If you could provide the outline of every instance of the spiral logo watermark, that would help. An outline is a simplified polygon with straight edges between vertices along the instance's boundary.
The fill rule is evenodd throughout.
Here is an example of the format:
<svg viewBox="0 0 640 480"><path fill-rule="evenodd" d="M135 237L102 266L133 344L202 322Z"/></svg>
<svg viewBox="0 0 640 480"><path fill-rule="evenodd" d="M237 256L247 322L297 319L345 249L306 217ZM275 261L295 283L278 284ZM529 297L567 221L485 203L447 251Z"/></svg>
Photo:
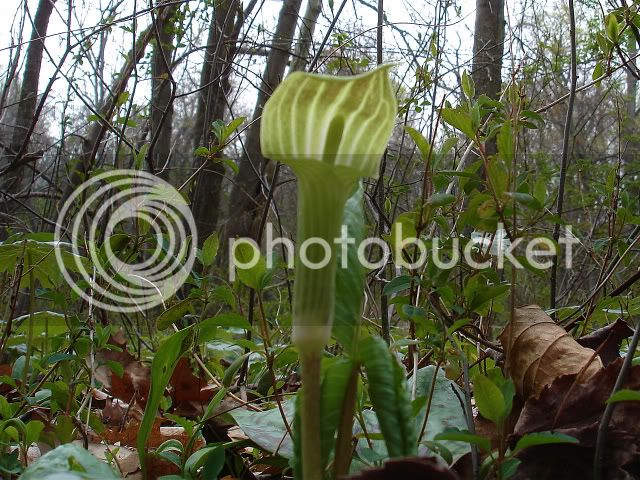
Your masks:
<svg viewBox="0 0 640 480"><path fill-rule="evenodd" d="M69 242L73 255L71 261L61 248L55 248L57 263L67 282L78 295L96 307L110 311L125 312L143 311L163 303L181 287L191 271L196 257L197 237L195 222L187 203L179 192L168 183L152 174L140 171L119 169L101 173L92 177L77 188L64 204L56 221L55 240L60 246Z"/></svg>

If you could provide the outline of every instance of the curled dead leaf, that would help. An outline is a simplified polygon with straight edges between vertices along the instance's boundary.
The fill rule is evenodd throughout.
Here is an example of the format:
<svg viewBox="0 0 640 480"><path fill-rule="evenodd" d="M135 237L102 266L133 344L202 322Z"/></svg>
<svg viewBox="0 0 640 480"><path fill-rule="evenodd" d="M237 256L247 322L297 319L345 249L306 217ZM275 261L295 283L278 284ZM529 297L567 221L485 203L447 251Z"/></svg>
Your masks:
<svg viewBox="0 0 640 480"><path fill-rule="evenodd" d="M525 399L539 394L545 386L550 384L557 378L564 375L581 373L579 381L584 382L604 367L594 350L582 346L561 327L556 324L537 304L515 309L514 319L504 330L500 336L501 343L508 354L505 363L505 373L511 377L520 396Z"/></svg>

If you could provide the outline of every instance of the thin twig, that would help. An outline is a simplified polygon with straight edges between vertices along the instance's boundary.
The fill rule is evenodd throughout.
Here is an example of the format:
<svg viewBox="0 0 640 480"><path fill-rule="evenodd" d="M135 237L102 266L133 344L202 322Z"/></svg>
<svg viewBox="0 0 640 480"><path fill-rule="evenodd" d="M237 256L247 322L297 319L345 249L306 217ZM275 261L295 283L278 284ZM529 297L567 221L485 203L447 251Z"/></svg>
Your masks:
<svg viewBox="0 0 640 480"><path fill-rule="evenodd" d="M571 55L571 80L567 111L565 120L559 184L557 201L556 215L560 221L563 212L564 198L570 139L572 132L572 125L573 109L576 95L577 85L577 58L576 35L575 13L573 0L568 0L570 27ZM555 310L556 306L557 275L558 265L558 256L556 255L553 260L550 283L550 308ZM560 232L560 222L556 221L554 228L553 237L556 242L558 241Z"/></svg>
<svg viewBox="0 0 640 480"><path fill-rule="evenodd" d="M608 403L605 409L599 425L594 456L593 475L595 480L600 480L602 478L602 469L605 452L605 448L608 426L617 403ZM640 321L638 321L626 356L615 383L611 395L615 394L622 386L626 380L627 376L632 364L637 346L640 339Z"/></svg>

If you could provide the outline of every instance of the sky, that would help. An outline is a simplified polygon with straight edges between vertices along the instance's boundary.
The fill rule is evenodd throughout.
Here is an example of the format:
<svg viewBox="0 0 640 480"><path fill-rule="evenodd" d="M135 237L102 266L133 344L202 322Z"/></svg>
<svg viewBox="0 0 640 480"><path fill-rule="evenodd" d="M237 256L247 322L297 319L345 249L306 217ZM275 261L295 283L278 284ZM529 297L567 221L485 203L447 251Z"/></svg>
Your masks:
<svg viewBox="0 0 640 480"><path fill-rule="evenodd" d="M55 65L61 57L67 44L67 0L57 0L48 28L46 46L51 58L45 53L41 73L41 89L55 72ZM15 37L19 25L21 12L20 6L26 1L32 18L35 14L38 0L0 0L5 14L0 19L0 70L4 73ZM460 16L451 18L451 25L446 28L450 50L460 49L464 61L471 58L474 19L475 0L459 0ZM75 0L72 15L72 43L81 38L102 20L99 13L110 0ZM121 28L131 22L123 22L112 30L106 48L105 80L109 81L122 64L122 55L131 48L133 34ZM429 35L430 28L424 25L416 26L411 23L421 19L411 18L408 13L416 4L407 0L387 0L384 5L388 21L416 36L418 32ZM255 21L254 26L261 25L265 27L261 34L254 28L253 39L264 43L268 42L280 8L281 0L266 0ZM377 17L374 11L358 3L358 0L349 0L340 20L359 22L366 28L371 28L367 35L374 36ZM93 87L94 75L89 64L72 69L68 67L62 70L91 103L95 95ZM55 110L57 115L61 115L63 105L67 97L68 86L63 77L56 80L49 104ZM148 7L148 0L120 0L121 5L116 15L120 18ZM397 31L386 26L384 33L385 47L405 47ZM136 99L142 105L150 90L150 78L141 76L136 89ZM328 6L330 1L324 0L325 18L321 18L316 37L320 38L327 29L332 13ZM245 82L242 86L241 100L250 105L255 97L255 91L250 82ZM196 85L186 84L197 80L197 74L187 78L178 78L179 92L192 90ZM410 64L401 64L396 69L397 78L410 78ZM198 70L201 53L194 53L189 60L194 71ZM251 67L254 77L261 72L263 59L258 58ZM137 29L143 29L149 21L149 14L138 18ZM31 30L28 17L22 41L28 41ZM207 40L205 26L195 42L201 44ZM431 10L417 13L428 19L432 14ZM82 103L75 97L72 107L82 107ZM192 10L196 9L198 1L190 2ZM24 62L26 45L22 45L22 58ZM334 9L338 8L341 0L334 0ZM66 64L70 65L74 62L68 57ZM304 1L300 12L304 12L306 2ZM0 84L5 80L1 76Z"/></svg>

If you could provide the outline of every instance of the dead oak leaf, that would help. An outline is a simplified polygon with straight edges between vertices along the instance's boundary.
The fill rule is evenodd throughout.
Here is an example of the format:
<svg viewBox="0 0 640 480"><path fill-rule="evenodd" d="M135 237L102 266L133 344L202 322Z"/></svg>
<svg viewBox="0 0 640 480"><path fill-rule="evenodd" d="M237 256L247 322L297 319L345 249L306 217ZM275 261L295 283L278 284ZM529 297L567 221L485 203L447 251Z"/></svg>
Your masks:
<svg viewBox="0 0 640 480"><path fill-rule="evenodd" d="M583 347L561 327L554 322L539 306L532 305L515 309L515 316L500 335L501 343L508 354L505 363L505 373L511 377L520 396L525 399L539 394L545 386L551 384L557 377L581 372L580 381L585 382L603 367L603 363L593 350Z"/></svg>

